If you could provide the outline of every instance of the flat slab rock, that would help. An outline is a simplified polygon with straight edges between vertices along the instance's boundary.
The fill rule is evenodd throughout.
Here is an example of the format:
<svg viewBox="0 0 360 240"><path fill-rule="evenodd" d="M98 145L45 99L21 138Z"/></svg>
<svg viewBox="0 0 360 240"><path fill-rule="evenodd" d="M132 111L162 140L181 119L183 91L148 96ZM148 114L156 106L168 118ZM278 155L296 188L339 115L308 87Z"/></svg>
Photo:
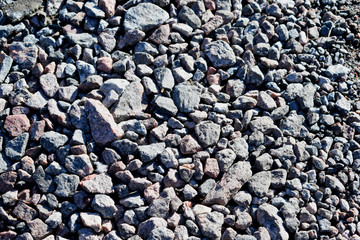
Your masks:
<svg viewBox="0 0 360 240"><path fill-rule="evenodd" d="M134 7L133 7L126 11L124 22L124 27L126 31L137 29L145 32L159 26L167 20L169 19L169 14L164 10L158 6L154 4L150 3L141 3Z"/></svg>
<svg viewBox="0 0 360 240"><path fill-rule="evenodd" d="M14 2L9 4L4 5L1 9L4 13L4 15L8 17L11 22L15 22L19 21L28 16L30 16L34 14L38 10L43 7L43 1L41 0L18 0Z"/></svg>

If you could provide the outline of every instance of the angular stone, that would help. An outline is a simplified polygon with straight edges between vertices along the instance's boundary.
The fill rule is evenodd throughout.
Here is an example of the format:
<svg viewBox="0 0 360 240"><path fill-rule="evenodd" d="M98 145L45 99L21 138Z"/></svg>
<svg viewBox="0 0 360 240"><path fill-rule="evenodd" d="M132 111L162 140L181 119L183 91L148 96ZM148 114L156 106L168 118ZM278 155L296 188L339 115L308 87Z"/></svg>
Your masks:
<svg viewBox="0 0 360 240"><path fill-rule="evenodd" d="M203 204L208 205L215 204L226 205L235 194L239 191L243 184L244 184L251 179L252 173L251 166L249 162L244 162L240 161L231 166L227 173L224 174L224 175L214 188L211 189L204 199Z"/></svg>
<svg viewBox="0 0 360 240"><path fill-rule="evenodd" d="M5 172L0 174L0 193L2 193L13 190L17 179L17 173L14 171L8 171L10 172Z"/></svg>
<svg viewBox="0 0 360 240"><path fill-rule="evenodd" d="M66 36L67 40L73 45L79 45L84 48L89 48L95 43L97 43L97 39L98 38L94 37L88 33L67 33Z"/></svg>
<svg viewBox="0 0 360 240"><path fill-rule="evenodd" d="M160 142L162 143L156 143L148 145L143 145L138 147L138 151L140 155L140 157L143 162L148 162L153 160L160 154L165 150L165 146L166 146L164 142Z"/></svg>
<svg viewBox="0 0 360 240"><path fill-rule="evenodd" d="M287 240L289 239L289 235L284 227L282 218L278 215L279 212L277 208L267 203L261 204L257 211L257 220L259 224L267 228L269 232L271 239Z"/></svg>
<svg viewBox="0 0 360 240"><path fill-rule="evenodd" d="M140 224L138 228L138 235L143 239L147 239L149 236L152 230L156 229L157 228L165 227L167 226L167 222L163 218L153 217L141 223Z"/></svg>
<svg viewBox="0 0 360 240"><path fill-rule="evenodd" d="M41 192L45 193L52 192L55 190L54 182L52 177L49 175L45 173L42 166L38 166L34 174L32 176L33 179L36 183Z"/></svg>
<svg viewBox="0 0 360 240"><path fill-rule="evenodd" d="M38 240L43 239L48 235L50 234L52 230L48 225L44 223L41 219L37 218L37 219L30 221L27 224L31 232L31 234L35 240Z"/></svg>
<svg viewBox="0 0 360 240"><path fill-rule="evenodd" d="M44 92L47 96L51 98L55 96L55 95L59 89L59 85L57 81L57 79L55 75L51 73L49 73L42 75L40 78L40 84Z"/></svg>
<svg viewBox="0 0 360 240"><path fill-rule="evenodd" d="M200 28L201 26L201 21L200 19L193 10L185 5L181 8L181 9L178 14L178 18L182 21L187 23L188 25L194 29Z"/></svg>
<svg viewBox="0 0 360 240"><path fill-rule="evenodd" d="M14 209L13 212L14 215L22 220L27 221L29 221L35 219L38 215L37 211L33 208L24 203L25 202L20 201Z"/></svg>
<svg viewBox="0 0 360 240"><path fill-rule="evenodd" d="M258 101L257 104L259 107L265 110L270 111L271 111L278 107L277 106L275 101L270 95L263 91L260 91L259 94L257 101Z"/></svg>
<svg viewBox="0 0 360 240"><path fill-rule="evenodd" d="M99 2L99 6L105 13L108 18L113 16L115 13L116 1L114 0L100 0Z"/></svg>
<svg viewBox="0 0 360 240"><path fill-rule="evenodd" d="M203 235L211 239L220 239L221 235L221 228L224 222L224 215L218 212L209 212L211 213L200 214L196 216L196 220Z"/></svg>
<svg viewBox="0 0 360 240"><path fill-rule="evenodd" d="M124 91L129 84L130 84L129 81L128 81L124 79L119 79L113 78L115 79L111 79L107 80L101 85L100 90L106 97L110 92L112 90L116 92L120 97Z"/></svg>
<svg viewBox="0 0 360 240"><path fill-rule="evenodd" d="M4 129L8 132L11 137L16 137L23 133L24 132L29 130L30 126L30 122L26 115L24 114L20 114L16 115L11 115L5 118Z"/></svg>
<svg viewBox="0 0 360 240"><path fill-rule="evenodd" d="M194 111L197 109L200 102L200 94L201 94L200 90L196 87L187 83L181 83L183 84L178 84L175 88L173 92L173 98L176 105L181 112L189 113Z"/></svg>
<svg viewBox="0 0 360 240"><path fill-rule="evenodd" d="M3 83L5 80L12 66L13 60L12 58L4 54L0 54L0 83Z"/></svg>
<svg viewBox="0 0 360 240"><path fill-rule="evenodd" d="M150 3L141 3L133 7L132 7L126 11L124 21L124 25L125 31L133 30L134 29L138 29L145 32L159 26L169 19L169 15L166 11L154 4Z"/></svg>
<svg viewBox="0 0 360 240"><path fill-rule="evenodd" d="M81 220L85 227L88 227L92 229L96 232L100 232L102 229L102 225L101 227L102 221L101 217L99 214L95 213L81 212L80 215Z"/></svg>
<svg viewBox="0 0 360 240"><path fill-rule="evenodd" d="M31 69L35 66L38 55L38 49L34 43L13 42L9 47L10 53L11 58L23 69Z"/></svg>
<svg viewBox="0 0 360 240"><path fill-rule="evenodd" d="M104 173L100 173L102 174L94 174L87 176L80 181L80 186L86 191L90 193L109 194L113 192L113 184L110 176Z"/></svg>
<svg viewBox="0 0 360 240"><path fill-rule="evenodd" d="M239 160L243 161L247 159L249 154L248 148L249 148L247 143L246 140L240 137L237 138L233 140L228 143L229 147L234 151L236 155Z"/></svg>
<svg viewBox="0 0 360 240"><path fill-rule="evenodd" d="M223 172L227 172L232 165L236 158L236 155L234 151L230 149L225 149L218 151L215 156L217 160L221 171Z"/></svg>
<svg viewBox="0 0 360 240"><path fill-rule="evenodd" d="M175 84L175 81L171 71L169 68L161 67L163 68L157 68L154 70L154 74L156 82L160 89L165 89L172 90Z"/></svg>
<svg viewBox="0 0 360 240"><path fill-rule="evenodd" d="M55 151L60 147L64 145L68 140L68 138L66 135L58 133L54 131L50 131L45 133L40 137L40 143L43 148L48 152L51 153Z"/></svg>
<svg viewBox="0 0 360 240"><path fill-rule="evenodd" d="M343 77L349 74L351 70L347 67L343 65L339 64L335 65L333 65L329 66L325 72L325 73L331 80L335 80L339 78Z"/></svg>
<svg viewBox="0 0 360 240"><path fill-rule="evenodd" d="M100 194L96 194L91 204L92 208L96 211L100 213L102 217L107 218L112 218L116 215L117 209L117 208L115 205L115 203L111 197L106 195Z"/></svg>
<svg viewBox="0 0 360 240"><path fill-rule="evenodd" d="M93 171L94 170L90 160L89 156L85 154L80 154L82 155L70 155L66 157L65 162L65 166L68 171L77 175L82 178L92 173Z"/></svg>
<svg viewBox="0 0 360 240"><path fill-rule="evenodd" d="M212 63L215 68L220 68L233 66L236 62L235 54L229 44L224 41L220 40L216 41L215 41L208 44L205 49L205 53Z"/></svg>
<svg viewBox="0 0 360 240"><path fill-rule="evenodd" d="M75 175L63 173L55 177L54 181L57 185L56 189L54 193L56 196L68 198L69 197L73 197L76 191L80 181L79 177Z"/></svg>
<svg viewBox="0 0 360 240"><path fill-rule="evenodd" d="M156 108L157 108L159 112L172 116L174 116L177 114L178 110L174 102L171 98L164 97L159 95L155 98L153 103Z"/></svg>
<svg viewBox="0 0 360 240"><path fill-rule="evenodd" d="M29 138L29 133L26 133L26 132L7 142L5 149L5 155L10 159L14 161L18 161L19 160L24 156L26 148Z"/></svg>
<svg viewBox="0 0 360 240"><path fill-rule="evenodd" d="M249 189L249 190L257 196L260 197L264 197L269 189L271 182L271 173L268 171L263 171L257 173L252 176L248 183Z"/></svg>
<svg viewBox="0 0 360 240"><path fill-rule="evenodd" d="M113 117L108 110L100 101L96 100L88 99L85 103L85 110L88 116L89 124L90 122L91 133L95 142L101 145L104 145L108 143L112 142L121 138L124 134L123 130L116 124Z"/></svg>
<svg viewBox="0 0 360 240"><path fill-rule="evenodd" d="M195 133L199 142L202 146L202 147L206 147L214 145L218 142L220 135L220 125L216 124L211 121L205 121L201 122L195 126Z"/></svg>
<svg viewBox="0 0 360 240"><path fill-rule="evenodd" d="M180 152L183 154L193 154L201 150L201 147L195 139L190 135L187 135L183 137L180 143Z"/></svg>
<svg viewBox="0 0 360 240"><path fill-rule="evenodd" d="M110 111L116 121L125 120L131 118L145 110L147 106L147 98L145 93L144 88L140 82L135 81L129 84L125 89L123 93L117 102L113 106Z"/></svg>

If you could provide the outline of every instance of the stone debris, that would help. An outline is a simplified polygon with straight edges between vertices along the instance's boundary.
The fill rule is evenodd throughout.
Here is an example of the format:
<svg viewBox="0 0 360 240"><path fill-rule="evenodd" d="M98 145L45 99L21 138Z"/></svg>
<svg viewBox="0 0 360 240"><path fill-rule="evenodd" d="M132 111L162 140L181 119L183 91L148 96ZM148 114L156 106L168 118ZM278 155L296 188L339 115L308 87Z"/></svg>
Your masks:
<svg viewBox="0 0 360 240"><path fill-rule="evenodd" d="M248 239L360 239L359 209L360 121L359 81L360 5L358 1L332 0L255 0L251 1L209 0L200 1L180 0L123 1L109 0L80 1L76 0L0 0L0 239L39 239L54 240L73 239L188 240L213 239L217 240Z"/></svg>

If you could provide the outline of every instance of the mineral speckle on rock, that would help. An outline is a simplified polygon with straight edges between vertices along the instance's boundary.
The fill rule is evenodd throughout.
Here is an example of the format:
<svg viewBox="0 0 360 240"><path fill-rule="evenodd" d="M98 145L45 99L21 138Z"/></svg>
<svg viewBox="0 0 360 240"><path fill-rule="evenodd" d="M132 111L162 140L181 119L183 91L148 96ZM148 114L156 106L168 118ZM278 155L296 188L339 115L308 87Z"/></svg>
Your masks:
<svg viewBox="0 0 360 240"><path fill-rule="evenodd" d="M155 0L137 1L95 0L91 1L65 0L0 0L0 239L72 239L189 240L212 239L220 240L259 239L360 239L359 209L360 121L359 81L360 3L355 0L255 0L251 1L227 0Z"/></svg>

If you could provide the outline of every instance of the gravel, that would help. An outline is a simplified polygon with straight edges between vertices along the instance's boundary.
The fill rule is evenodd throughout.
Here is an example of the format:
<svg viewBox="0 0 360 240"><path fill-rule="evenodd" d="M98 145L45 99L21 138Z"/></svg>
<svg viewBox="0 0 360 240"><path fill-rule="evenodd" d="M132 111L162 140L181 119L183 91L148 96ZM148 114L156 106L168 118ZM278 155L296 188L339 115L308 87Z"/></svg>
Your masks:
<svg viewBox="0 0 360 240"><path fill-rule="evenodd" d="M253 1L208 0L204 1L177 1L163 0L141 1L7 0L0 3L0 239L180 239L247 239L359 239L359 213L360 118L359 89L360 6L358 1L257 0Z"/></svg>

